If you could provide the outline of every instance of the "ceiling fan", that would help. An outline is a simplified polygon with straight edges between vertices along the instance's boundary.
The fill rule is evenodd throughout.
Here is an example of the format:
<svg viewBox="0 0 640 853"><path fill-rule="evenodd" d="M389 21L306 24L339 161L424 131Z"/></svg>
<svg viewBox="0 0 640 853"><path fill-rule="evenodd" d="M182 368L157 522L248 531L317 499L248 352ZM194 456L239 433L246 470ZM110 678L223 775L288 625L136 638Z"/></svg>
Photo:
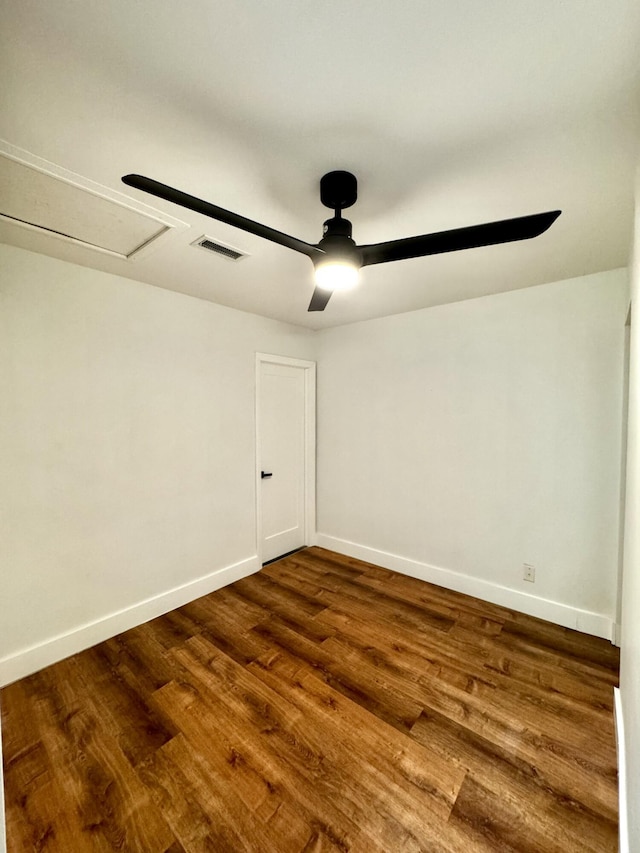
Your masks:
<svg viewBox="0 0 640 853"><path fill-rule="evenodd" d="M356 284L360 267L370 265L533 238L547 230L560 214L559 210L424 235L359 246L352 239L352 224L341 216L343 210L353 205L357 199L357 182L354 175L345 171L332 171L322 177L320 184L321 203L334 211L334 216L324 223L322 239L316 244L308 243L144 176L130 174L121 178L125 184L266 239L308 256L314 264L316 285L308 311L324 311L334 289L346 289Z"/></svg>

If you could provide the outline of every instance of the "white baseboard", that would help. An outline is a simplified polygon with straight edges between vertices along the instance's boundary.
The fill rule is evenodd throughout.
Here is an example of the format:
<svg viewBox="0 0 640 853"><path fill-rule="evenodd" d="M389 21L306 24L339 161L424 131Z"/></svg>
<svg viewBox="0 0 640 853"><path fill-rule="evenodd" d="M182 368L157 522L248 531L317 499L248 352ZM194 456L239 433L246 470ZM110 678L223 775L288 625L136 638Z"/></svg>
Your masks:
<svg viewBox="0 0 640 853"><path fill-rule="evenodd" d="M619 813L619 853L629 853L630 849L629 845L626 774L626 758L623 713L619 687L614 689L614 709L618 771Z"/></svg>
<svg viewBox="0 0 640 853"><path fill-rule="evenodd" d="M523 592L451 570L438 567L324 534L317 533L317 545L339 553L359 559L459 592L566 627L610 640L613 638L613 620L604 614L579 609L561 603L531 595Z"/></svg>
<svg viewBox="0 0 640 853"><path fill-rule="evenodd" d="M215 571L208 575L159 594L87 624L81 625L64 634L59 635L0 659L0 688L10 683L116 635L148 621L255 572L260 569L259 558L255 555L247 559Z"/></svg>

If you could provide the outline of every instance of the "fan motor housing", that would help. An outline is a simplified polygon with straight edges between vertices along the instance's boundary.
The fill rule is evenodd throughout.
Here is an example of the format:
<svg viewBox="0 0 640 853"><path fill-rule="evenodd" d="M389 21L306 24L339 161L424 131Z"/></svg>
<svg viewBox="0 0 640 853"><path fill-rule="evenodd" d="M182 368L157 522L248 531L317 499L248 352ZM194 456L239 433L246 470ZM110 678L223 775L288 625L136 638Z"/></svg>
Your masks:
<svg viewBox="0 0 640 853"><path fill-rule="evenodd" d="M352 236L352 225L350 221L340 217L333 217L333 218L326 220L323 225L323 238L332 237L345 237L350 240Z"/></svg>
<svg viewBox="0 0 640 853"><path fill-rule="evenodd" d="M352 229L351 222L340 217L335 217L325 222L323 231L324 235L317 247L325 254L314 259L314 265L325 263L328 259L344 261L357 268L362 266L362 255L357 246L351 237Z"/></svg>

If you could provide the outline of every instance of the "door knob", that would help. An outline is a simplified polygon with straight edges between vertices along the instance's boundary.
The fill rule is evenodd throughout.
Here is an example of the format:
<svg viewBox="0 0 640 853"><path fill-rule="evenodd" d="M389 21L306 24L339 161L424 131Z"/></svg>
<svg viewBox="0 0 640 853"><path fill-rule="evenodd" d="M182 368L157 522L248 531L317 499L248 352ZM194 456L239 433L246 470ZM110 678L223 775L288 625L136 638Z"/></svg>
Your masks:
<svg viewBox="0 0 640 853"><path fill-rule="evenodd" d="M271 478L272 476L272 472L265 472L264 470L262 471L261 472L261 479Z"/></svg>

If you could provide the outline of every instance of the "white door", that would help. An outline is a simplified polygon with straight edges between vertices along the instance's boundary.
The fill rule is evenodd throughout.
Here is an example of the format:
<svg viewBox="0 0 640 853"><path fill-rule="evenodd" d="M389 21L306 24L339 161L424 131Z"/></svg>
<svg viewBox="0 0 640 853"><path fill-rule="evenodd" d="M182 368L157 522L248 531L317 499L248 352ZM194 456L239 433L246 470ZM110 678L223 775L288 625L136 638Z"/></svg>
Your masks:
<svg viewBox="0 0 640 853"><path fill-rule="evenodd" d="M260 516L261 560L266 562L310 543L308 537L311 526L308 516L310 504L309 488L314 487L314 473L307 469L313 465L314 454L310 439L314 431L308 421L314 410L308 398L313 387L309 380L315 364L282 358L277 361L266 361L267 356L258 356L258 490L258 508Z"/></svg>

